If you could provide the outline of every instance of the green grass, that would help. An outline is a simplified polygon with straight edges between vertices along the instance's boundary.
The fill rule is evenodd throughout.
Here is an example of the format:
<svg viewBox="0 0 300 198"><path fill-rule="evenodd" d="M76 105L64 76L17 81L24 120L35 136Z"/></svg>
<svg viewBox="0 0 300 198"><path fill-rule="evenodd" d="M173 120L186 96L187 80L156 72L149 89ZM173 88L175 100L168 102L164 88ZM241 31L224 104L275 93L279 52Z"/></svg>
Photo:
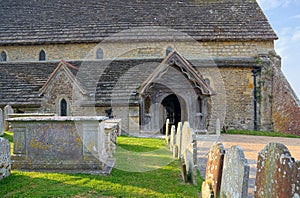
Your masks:
<svg viewBox="0 0 300 198"><path fill-rule="evenodd" d="M0 193L1 197L98 197L102 196L123 197L197 197L200 190L202 180L199 178L199 186L195 187L182 181L179 165L179 161L175 160L159 169L145 172L130 172L124 171L114 168L110 176L105 176L81 174L44 173L32 172L13 171L11 176L0 181ZM118 137L118 145L125 149L137 152L150 152L158 148L165 147L164 140L154 139L149 139L125 137ZM6 133L6 138L12 141L10 133Z"/></svg>
<svg viewBox="0 0 300 198"><path fill-rule="evenodd" d="M277 137L294 138L300 138L300 136L288 134L277 132L265 132L259 131L243 130L228 130L226 134L234 134L247 135L262 136Z"/></svg>

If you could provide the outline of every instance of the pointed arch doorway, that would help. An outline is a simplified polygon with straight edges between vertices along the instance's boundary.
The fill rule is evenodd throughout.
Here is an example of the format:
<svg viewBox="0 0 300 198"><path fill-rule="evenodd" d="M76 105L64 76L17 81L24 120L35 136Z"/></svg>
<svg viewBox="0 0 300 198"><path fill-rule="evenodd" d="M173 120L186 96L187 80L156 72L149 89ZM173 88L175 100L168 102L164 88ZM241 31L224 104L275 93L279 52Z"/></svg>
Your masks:
<svg viewBox="0 0 300 198"><path fill-rule="evenodd" d="M181 121L181 109L180 102L178 98L175 94L172 94L163 99L162 103L161 103L163 108L162 115L163 121L164 123L164 127L162 127L161 132L162 134L166 134L166 120L169 119L169 129L168 134L170 134L171 126L174 124L177 130L178 123Z"/></svg>

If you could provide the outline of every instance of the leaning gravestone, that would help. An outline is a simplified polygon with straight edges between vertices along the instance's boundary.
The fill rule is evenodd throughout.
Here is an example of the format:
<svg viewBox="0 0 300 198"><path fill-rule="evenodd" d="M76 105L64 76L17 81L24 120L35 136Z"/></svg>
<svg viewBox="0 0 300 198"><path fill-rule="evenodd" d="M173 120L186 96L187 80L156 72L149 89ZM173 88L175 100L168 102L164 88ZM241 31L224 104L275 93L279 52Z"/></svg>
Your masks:
<svg viewBox="0 0 300 198"><path fill-rule="evenodd" d="M14 112L13 109L10 105L6 105L4 108L4 130L7 131L9 130L9 123L5 120L8 119L8 115L11 114L15 113Z"/></svg>
<svg viewBox="0 0 300 198"><path fill-rule="evenodd" d="M3 136L4 134L4 125L3 112L1 108L0 111L0 136Z"/></svg>
<svg viewBox="0 0 300 198"><path fill-rule="evenodd" d="M222 143L215 143L211 148L208 155L208 159L206 169L206 173L205 180L202 185L202 197L211 197L212 193L214 197L218 197L220 193L220 191L222 175L223 164L225 152L224 147ZM209 188L207 189L204 188Z"/></svg>
<svg viewBox="0 0 300 198"><path fill-rule="evenodd" d="M278 143L269 143L259 154L258 158L257 165L256 186L255 197L300 197L300 169L300 162L295 162L290 153L288 149L285 145Z"/></svg>
<svg viewBox="0 0 300 198"><path fill-rule="evenodd" d="M225 156L223 168L222 179L221 184L220 197L246 198L247 196L248 188L249 172L250 168L247 161L241 148L237 146L232 146Z"/></svg>
<svg viewBox="0 0 300 198"><path fill-rule="evenodd" d="M2 180L4 178L9 176L10 175L11 167L10 148L10 144L9 141L3 138L0 138L0 180Z"/></svg>

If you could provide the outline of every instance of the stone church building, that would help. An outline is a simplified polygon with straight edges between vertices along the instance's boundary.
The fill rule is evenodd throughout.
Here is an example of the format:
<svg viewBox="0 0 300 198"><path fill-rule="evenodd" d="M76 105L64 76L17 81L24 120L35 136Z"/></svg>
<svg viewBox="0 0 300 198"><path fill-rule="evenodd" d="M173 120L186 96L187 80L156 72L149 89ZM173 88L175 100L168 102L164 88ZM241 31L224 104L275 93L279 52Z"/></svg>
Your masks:
<svg viewBox="0 0 300 198"><path fill-rule="evenodd" d="M269 131L279 131L296 134L300 128L300 103L281 71L281 60L274 50L274 41L278 39L256 0L228 0L216 1L210 0L154 1L76 0L72 1L62 0L27 0L21 1L1 1L0 12L2 23L0 30L0 107L10 104L16 112L33 113L53 113L60 116L105 115L122 118L122 127L125 133L134 134L146 134L165 133L164 127L168 118L173 125L181 121L189 121L192 128L199 132L214 132L217 125L230 129L253 129Z"/></svg>

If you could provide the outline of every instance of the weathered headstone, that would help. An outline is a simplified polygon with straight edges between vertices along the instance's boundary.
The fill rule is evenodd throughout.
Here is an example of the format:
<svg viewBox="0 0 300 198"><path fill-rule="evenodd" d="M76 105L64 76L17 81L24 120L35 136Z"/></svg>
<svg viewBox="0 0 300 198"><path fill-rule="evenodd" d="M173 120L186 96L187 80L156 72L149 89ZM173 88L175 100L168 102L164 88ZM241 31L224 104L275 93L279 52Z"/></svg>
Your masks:
<svg viewBox="0 0 300 198"><path fill-rule="evenodd" d="M0 111L0 136L3 136L4 134L4 123L3 112L1 108Z"/></svg>
<svg viewBox="0 0 300 198"><path fill-rule="evenodd" d="M180 158L181 168L181 172L183 181L186 182L188 181L187 176L186 166L185 161L182 155Z"/></svg>
<svg viewBox="0 0 300 198"><path fill-rule="evenodd" d="M13 109L10 105L6 105L4 108L4 130L7 131L9 130L9 123L5 120L8 119L8 115L11 114L15 113L14 112Z"/></svg>
<svg viewBox="0 0 300 198"><path fill-rule="evenodd" d="M210 181L205 181L207 182L203 182L202 185L202 191L201 195L202 193L202 198L214 198L214 194L212 186L212 182Z"/></svg>
<svg viewBox="0 0 300 198"><path fill-rule="evenodd" d="M292 197L295 198L299 198L300 196L300 161L298 161L293 164L292 173L290 175L291 179L292 193Z"/></svg>
<svg viewBox="0 0 300 198"><path fill-rule="evenodd" d="M198 170L197 165L194 165L192 172L192 184L195 186L199 185L198 184L198 180L197 182L198 176L197 172Z"/></svg>
<svg viewBox="0 0 300 198"><path fill-rule="evenodd" d="M167 145L169 145L169 119L166 120L165 131L165 137Z"/></svg>
<svg viewBox="0 0 300 198"><path fill-rule="evenodd" d="M178 158L178 145L175 144L173 148L173 156L174 158Z"/></svg>
<svg viewBox="0 0 300 198"><path fill-rule="evenodd" d="M9 176L10 175L11 167L10 148L10 144L9 141L3 138L0 138L0 180L2 180L4 178Z"/></svg>
<svg viewBox="0 0 300 198"><path fill-rule="evenodd" d="M270 143L260 152L259 152L257 164L256 184L255 193L255 197L300 197L300 183L299 185L300 179L300 162L295 162L290 153L288 149L285 145L278 143Z"/></svg>
<svg viewBox="0 0 300 198"><path fill-rule="evenodd" d="M192 132L190 126L188 122L184 122L184 124L182 128L182 136L181 140L182 138L181 147L181 153L183 153L184 154L186 149L187 149L189 145L193 142L193 137Z"/></svg>
<svg viewBox="0 0 300 198"><path fill-rule="evenodd" d="M169 147L172 152L173 152L173 150L175 143L175 139L176 141L175 137L176 131L176 127L173 125L172 124L170 138Z"/></svg>
<svg viewBox="0 0 300 198"><path fill-rule="evenodd" d="M224 147L222 143L215 143L211 148L208 155L208 159L206 169L206 173L205 180L202 185L202 189L206 188L207 186L209 189L202 190L202 197L210 197L210 188L213 188L212 189L214 197L218 197L220 193L221 182L222 176L223 164L225 152ZM203 194L206 193L209 192L209 194Z"/></svg>
<svg viewBox="0 0 300 198"><path fill-rule="evenodd" d="M216 135L220 135L221 131L221 128L220 119L217 119L216 122Z"/></svg>
<svg viewBox="0 0 300 198"><path fill-rule="evenodd" d="M243 198L247 197L248 189L249 172L250 168L248 164L247 160L244 155L243 151L240 147L236 146L232 146L228 152L226 154L224 160L222 178L221 184L220 197L228 197Z"/></svg>
<svg viewBox="0 0 300 198"><path fill-rule="evenodd" d="M181 149L182 145L182 123L180 122L179 121L176 133L176 144L178 147L178 160L181 154L182 155Z"/></svg>

